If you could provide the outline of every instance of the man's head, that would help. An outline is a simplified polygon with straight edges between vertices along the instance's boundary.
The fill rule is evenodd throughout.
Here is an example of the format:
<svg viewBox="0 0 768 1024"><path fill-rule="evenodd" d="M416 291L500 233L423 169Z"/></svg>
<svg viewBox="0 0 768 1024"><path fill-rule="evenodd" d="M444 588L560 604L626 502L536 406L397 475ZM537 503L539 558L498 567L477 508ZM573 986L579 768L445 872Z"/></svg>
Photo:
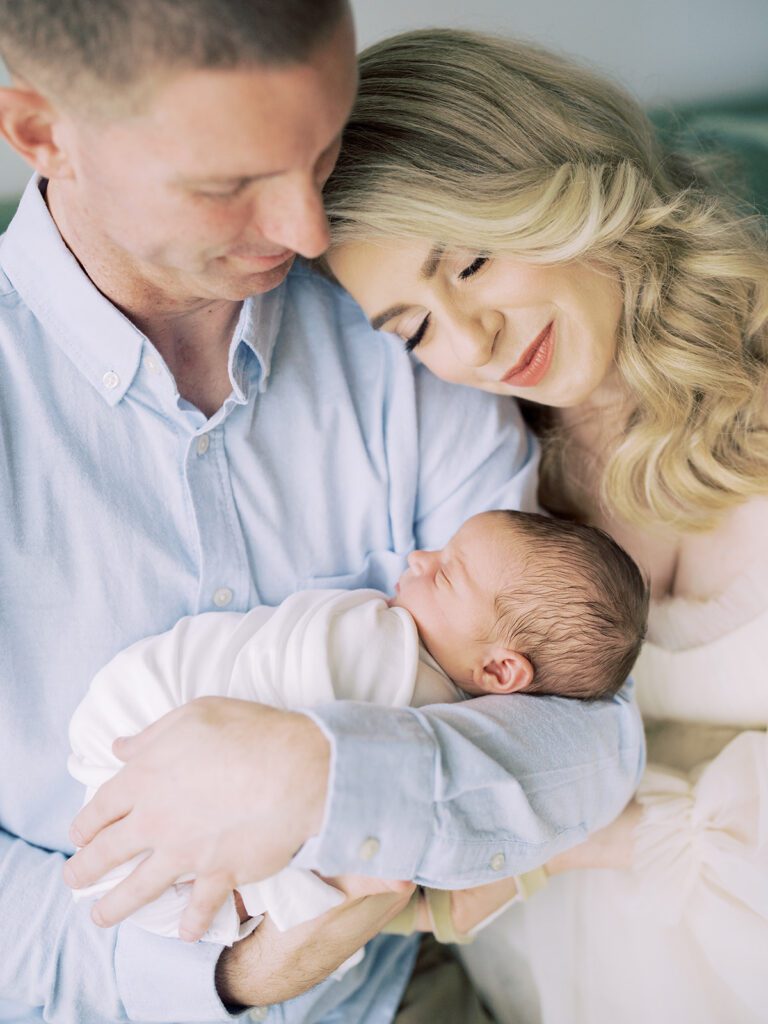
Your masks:
<svg viewBox="0 0 768 1024"><path fill-rule="evenodd" d="M472 694L526 692L592 699L615 693L627 678L645 637L648 609L648 589L636 565L621 547L600 530L533 514L495 510L469 519L442 550L413 552L391 603L409 610L430 653L458 685Z"/></svg>
<svg viewBox="0 0 768 1024"><path fill-rule="evenodd" d="M327 228L319 191L331 170L356 87L353 28L346 0L75 0L0 0L0 50L13 74L14 87L0 91L0 129L11 144L50 182L58 203L67 211L70 233L79 234L114 264L122 261L169 294L234 299L275 286L285 275L295 252L316 257L327 245Z"/></svg>

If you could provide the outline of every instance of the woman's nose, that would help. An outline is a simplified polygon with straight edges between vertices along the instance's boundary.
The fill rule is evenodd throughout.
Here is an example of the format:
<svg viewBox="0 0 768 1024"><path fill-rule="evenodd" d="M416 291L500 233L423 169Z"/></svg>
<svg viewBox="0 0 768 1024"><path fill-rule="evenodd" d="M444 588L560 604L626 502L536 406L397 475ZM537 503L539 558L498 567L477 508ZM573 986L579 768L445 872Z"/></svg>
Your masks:
<svg viewBox="0 0 768 1024"><path fill-rule="evenodd" d="M500 329L500 318L492 312L474 311L472 313L456 316L452 325L452 334L451 341L454 354L463 365L471 367L480 367L486 365L492 357L496 338Z"/></svg>

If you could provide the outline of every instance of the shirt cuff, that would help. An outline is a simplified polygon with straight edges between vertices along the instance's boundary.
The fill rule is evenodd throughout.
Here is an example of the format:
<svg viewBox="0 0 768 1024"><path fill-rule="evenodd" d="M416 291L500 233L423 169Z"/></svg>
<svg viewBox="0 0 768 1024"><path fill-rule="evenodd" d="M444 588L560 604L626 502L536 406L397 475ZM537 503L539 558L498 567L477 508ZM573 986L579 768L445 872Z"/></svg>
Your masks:
<svg viewBox="0 0 768 1024"><path fill-rule="evenodd" d="M331 764L324 820L320 834L307 841L294 859L292 864L328 875L355 873L381 878L408 880L417 876L433 830L436 747L434 738L410 708L381 707L366 703L344 701L308 710L302 709L326 735L331 747Z"/></svg>
<svg viewBox="0 0 768 1024"><path fill-rule="evenodd" d="M158 936L127 922L120 927L115 952L115 967L119 994L129 1020L162 1024L181 1021L206 1022L237 1020L244 1012L230 1013L219 998L215 983L216 965L224 947L210 942L185 943L180 940Z"/></svg>

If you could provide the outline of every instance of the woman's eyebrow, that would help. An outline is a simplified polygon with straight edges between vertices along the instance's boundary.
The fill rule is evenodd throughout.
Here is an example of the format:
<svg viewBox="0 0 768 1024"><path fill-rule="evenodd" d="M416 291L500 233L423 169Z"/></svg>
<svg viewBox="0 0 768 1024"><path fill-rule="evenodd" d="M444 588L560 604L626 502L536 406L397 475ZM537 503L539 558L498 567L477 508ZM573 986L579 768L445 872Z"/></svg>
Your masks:
<svg viewBox="0 0 768 1024"><path fill-rule="evenodd" d="M384 324L395 317L400 315L406 311L409 307L401 304L389 308L382 313L372 318L370 322L371 326L374 330L380 330Z"/></svg>
<svg viewBox="0 0 768 1024"><path fill-rule="evenodd" d="M420 270L420 277L426 280L430 279L434 276L438 269L445 250L443 246L436 245L429 252Z"/></svg>
<svg viewBox="0 0 768 1024"><path fill-rule="evenodd" d="M421 278L428 280L435 276L445 251L443 246L436 245L429 252L419 272ZM371 319L370 324L374 330L379 330L391 319L403 313L410 307L401 304L391 307Z"/></svg>

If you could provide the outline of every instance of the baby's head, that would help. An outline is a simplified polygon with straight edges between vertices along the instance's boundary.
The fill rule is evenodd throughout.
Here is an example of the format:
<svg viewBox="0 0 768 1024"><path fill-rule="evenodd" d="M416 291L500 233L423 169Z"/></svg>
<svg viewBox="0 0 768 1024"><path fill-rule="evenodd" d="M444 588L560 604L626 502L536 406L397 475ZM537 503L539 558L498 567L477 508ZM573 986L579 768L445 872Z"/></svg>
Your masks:
<svg viewBox="0 0 768 1024"><path fill-rule="evenodd" d="M462 689L473 694L525 692L591 699L612 695L622 686L636 659L646 631L649 594L639 569L622 548L600 530L534 514L494 510L469 519L441 551L413 551L390 604L405 608L414 618L423 642L440 666Z"/></svg>

